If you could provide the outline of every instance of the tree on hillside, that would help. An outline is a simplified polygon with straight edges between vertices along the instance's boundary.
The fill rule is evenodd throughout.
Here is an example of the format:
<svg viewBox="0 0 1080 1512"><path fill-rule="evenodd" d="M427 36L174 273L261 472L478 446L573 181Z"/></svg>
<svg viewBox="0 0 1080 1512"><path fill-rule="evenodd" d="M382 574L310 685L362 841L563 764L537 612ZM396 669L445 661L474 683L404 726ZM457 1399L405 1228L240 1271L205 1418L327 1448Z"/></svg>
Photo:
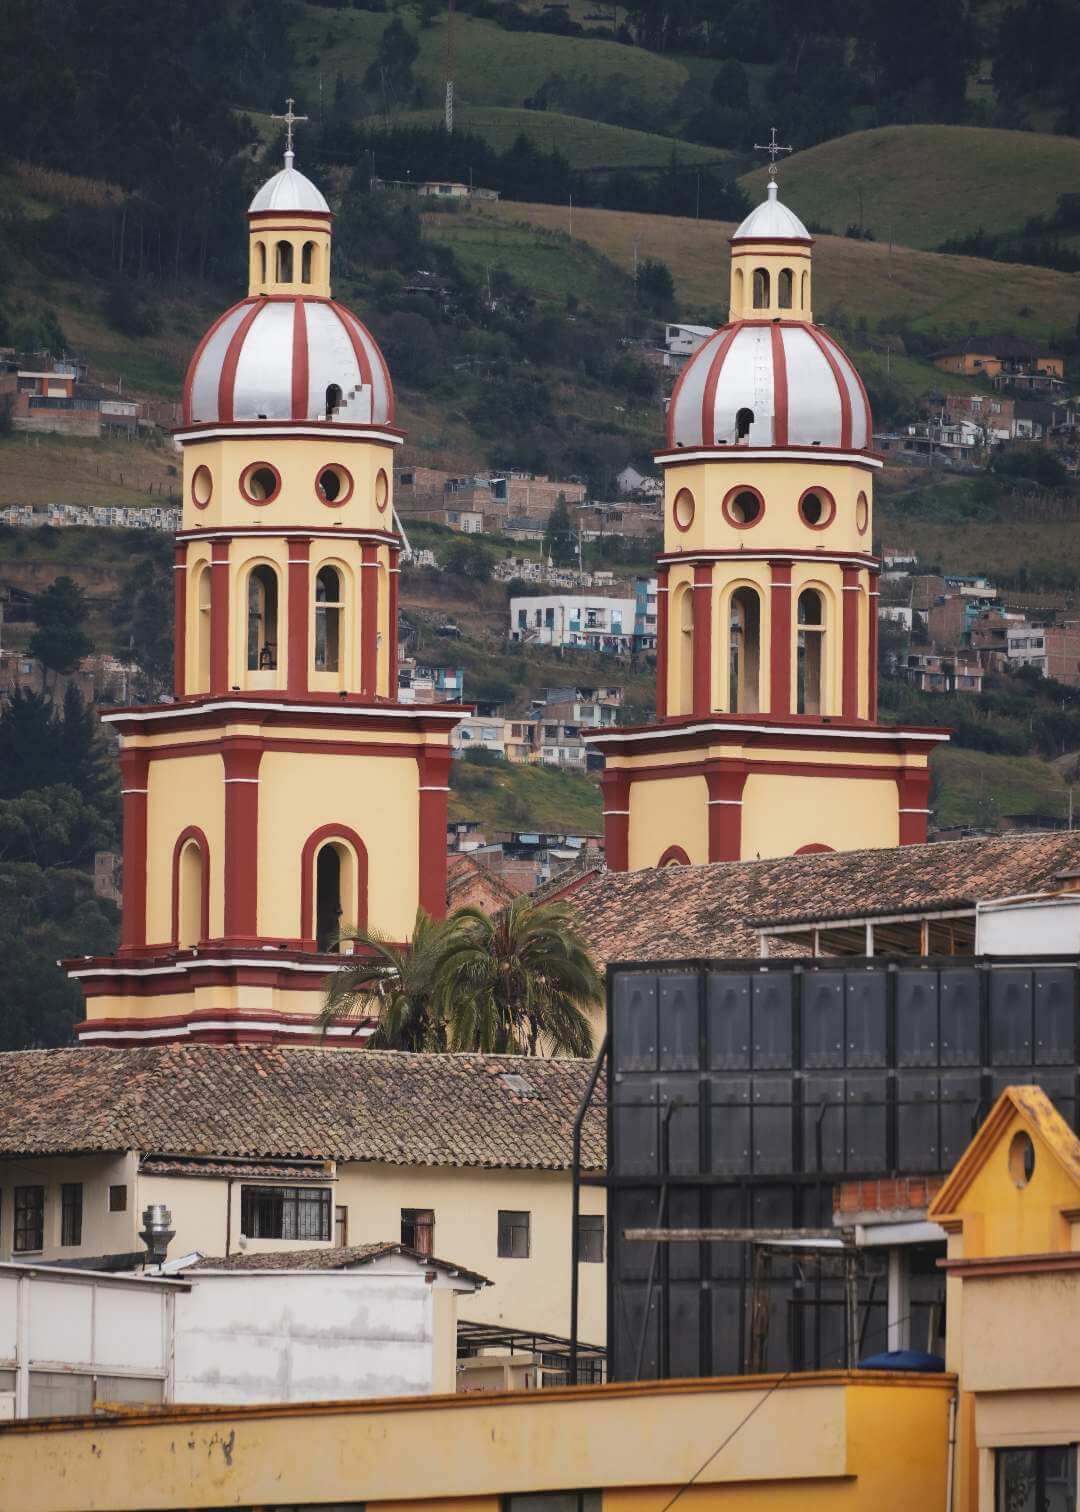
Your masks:
<svg viewBox="0 0 1080 1512"><path fill-rule="evenodd" d="M69 686L60 712L47 699L28 690L17 689L0 715L0 800L19 797L28 792L64 783L75 789L116 829L117 783L115 768L106 751L104 740L92 709L85 705L77 689Z"/></svg>
<svg viewBox="0 0 1080 1512"><path fill-rule="evenodd" d="M376 55L365 76L365 86L370 90L378 92L387 108L404 105L413 86L412 66L419 54L419 42L412 32L407 29L399 17L395 16L389 21L382 34Z"/></svg>
<svg viewBox="0 0 1080 1512"><path fill-rule="evenodd" d="M132 532L132 551L138 551L138 558L131 567L112 611L114 653L121 658L134 660L141 676L141 685L137 691L139 698L153 699L171 687L173 659L173 544L170 538L153 532Z"/></svg>
<svg viewBox="0 0 1080 1512"><path fill-rule="evenodd" d="M637 277L637 291L639 303L662 317L671 315L674 311L675 287L671 272L666 263L658 259L646 258L639 265Z"/></svg>
<svg viewBox="0 0 1080 1512"><path fill-rule="evenodd" d="M29 643L29 654L41 661L46 670L58 674L68 674L75 670L83 658L93 650L93 644L85 630L88 608L85 594L70 576L62 575L32 601L31 614L37 628Z"/></svg>
<svg viewBox="0 0 1080 1512"><path fill-rule="evenodd" d="M493 555L491 547L474 536L460 534L453 537L439 552L440 564L447 573L478 582L489 582L492 573Z"/></svg>
<svg viewBox="0 0 1080 1512"><path fill-rule="evenodd" d="M569 566L575 563L577 555L577 543L573 526L565 496L560 492L548 520L543 545L544 553L555 566Z"/></svg>

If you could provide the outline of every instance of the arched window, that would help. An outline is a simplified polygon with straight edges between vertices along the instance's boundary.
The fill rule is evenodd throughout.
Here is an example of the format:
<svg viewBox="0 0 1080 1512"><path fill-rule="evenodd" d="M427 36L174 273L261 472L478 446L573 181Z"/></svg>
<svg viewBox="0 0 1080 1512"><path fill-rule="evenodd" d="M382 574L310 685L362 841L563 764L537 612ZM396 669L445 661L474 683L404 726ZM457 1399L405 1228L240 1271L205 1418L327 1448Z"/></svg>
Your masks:
<svg viewBox="0 0 1080 1512"><path fill-rule="evenodd" d="M194 686L191 691L198 693L208 692L210 687L212 618L211 609L211 569L209 563L204 562L197 568L193 595L195 608L194 623Z"/></svg>
<svg viewBox="0 0 1080 1512"><path fill-rule="evenodd" d="M301 923L305 948L334 953L341 950L341 935L367 927L367 852L359 836L346 825L329 824L316 831L305 843L302 856Z"/></svg>
<svg viewBox="0 0 1080 1512"><path fill-rule="evenodd" d="M759 691L761 630L760 597L752 587L740 587L733 592L730 599L729 618L729 712L753 713L760 710L760 695Z"/></svg>
<svg viewBox="0 0 1080 1512"><path fill-rule="evenodd" d="M301 281L306 284L312 283L316 256L316 243L309 241L303 244L301 256Z"/></svg>
<svg viewBox="0 0 1080 1512"><path fill-rule="evenodd" d="M341 573L331 565L320 569L316 576L315 637L315 650L314 663L316 671L337 672L340 666L341 620L343 609Z"/></svg>
<svg viewBox="0 0 1080 1512"><path fill-rule="evenodd" d="M657 863L658 869L672 866L687 866L691 864L688 854L683 847L676 845L670 845L662 854Z"/></svg>
<svg viewBox="0 0 1080 1512"><path fill-rule="evenodd" d="M800 309L804 310L808 307L809 285L809 275L807 271L803 271L801 275Z"/></svg>
<svg viewBox="0 0 1080 1512"><path fill-rule="evenodd" d="M814 589L806 589L799 595L797 618L797 713L817 715L822 713L824 689L825 614L822 594Z"/></svg>
<svg viewBox="0 0 1080 1512"><path fill-rule="evenodd" d="M691 585L683 583L676 591L673 618L676 636L675 655L675 667L677 682L672 712L678 714L692 713L693 709L694 646L693 641L693 590Z"/></svg>
<svg viewBox="0 0 1080 1512"><path fill-rule="evenodd" d="M173 855L173 895L172 928L174 945L181 949L192 949L209 935L209 852L205 834L196 827L188 827L177 839Z"/></svg>
<svg viewBox="0 0 1080 1512"><path fill-rule="evenodd" d="M277 670L278 620L278 581L276 572L270 565L260 564L251 570L248 580L248 632L247 667L249 671Z"/></svg>
<svg viewBox="0 0 1080 1512"><path fill-rule="evenodd" d="M342 403L343 396L341 387L335 383L331 383L326 390L325 398L326 418L330 419L340 407Z"/></svg>
<svg viewBox="0 0 1080 1512"><path fill-rule="evenodd" d="M264 242L260 241L256 243L256 263L257 279L260 284L266 284L267 268L266 247Z"/></svg>
<svg viewBox="0 0 1080 1512"><path fill-rule="evenodd" d="M278 283L293 283L293 248L291 243L286 241L279 241L276 246L275 276Z"/></svg>
<svg viewBox="0 0 1080 1512"><path fill-rule="evenodd" d="M746 438L755 420L754 411L748 407L742 407L736 412L735 423L737 441Z"/></svg>
<svg viewBox="0 0 1080 1512"><path fill-rule="evenodd" d="M756 268L753 274L753 308L758 309L767 309L771 303L771 283L769 271L764 268Z"/></svg>
<svg viewBox="0 0 1080 1512"><path fill-rule="evenodd" d="M734 308L733 315L736 311L741 312L743 307L744 299L744 274L741 268L735 269L734 284Z"/></svg>
<svg viewBox="0 0 1080 1512"><path fill-rule="evenodd" d="M783 309L791 309L793 304L793 274L791 269L783 268L778 275L778 306Z"/></svg>

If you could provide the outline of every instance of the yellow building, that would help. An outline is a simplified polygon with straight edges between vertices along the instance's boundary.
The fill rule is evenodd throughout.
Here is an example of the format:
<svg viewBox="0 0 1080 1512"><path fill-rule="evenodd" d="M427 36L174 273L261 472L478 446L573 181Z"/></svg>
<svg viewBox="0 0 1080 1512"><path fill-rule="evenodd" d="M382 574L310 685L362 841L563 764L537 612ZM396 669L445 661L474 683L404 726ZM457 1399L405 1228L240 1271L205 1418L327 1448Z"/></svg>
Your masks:
<svg viewBox="0 0 1080 1512"><path fill-rule="evenodd" d="M418 906L437 917L445 908L445 823L452 728L461 710L397 703L397 608L401 547L393 509L393 459L403 435L394 425L394 394L382 353L362 323L330 295L331 211L319 190L292 165L291 115L286 167L261 188L249 207L249 294L212 324L191 359L182 400L183 516L175 563L175 700L167 705L119 710L104 716L120 736L124 827L122 939L116 957L68 963L88 1002L80 1036L89 1043L132 1044L143 1039L310 1039L340 928L373 928L399 940L409 937Z"/></svg>
<svg viewBox="0 0 1080 1512"><path fill-rule="evenodd" d="M589 737L603 754L607 863L615 870L905 844L925 840L929 787L928 756L946 731L877 724L877 561L872 553L873 479L883 463L872 451L872 422L867 396L853 363L812 315L812 238L769 183L768 194L732 237L730 320L703 345L683 370L670 401L666 449L656 455L665 475L664 550L658 562L657 724Z"/></svg>

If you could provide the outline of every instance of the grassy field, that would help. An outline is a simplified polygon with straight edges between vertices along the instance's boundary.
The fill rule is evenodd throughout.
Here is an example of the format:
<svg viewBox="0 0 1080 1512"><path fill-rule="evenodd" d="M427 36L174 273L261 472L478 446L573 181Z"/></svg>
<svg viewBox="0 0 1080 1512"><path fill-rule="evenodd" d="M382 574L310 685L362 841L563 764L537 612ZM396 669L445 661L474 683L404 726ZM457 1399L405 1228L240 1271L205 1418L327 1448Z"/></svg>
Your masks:
<svg viewBox="0 0 1080 1512"><path fill-rule="evenodd" d="M455 760L451 767L449 810L449 820L479 820L494 828L520 829L534 826L539 829L602 834L602 804L599 785L595 778L538 766L522 766L506 763L483 767L464 760Z"/></svg>
<svg viewBox="0 0 1080 1512"><path fill-rule="evenodd" d="M666 136L627 128L552 111L467 104L455 109L455 129L482 137L494 150L506 151L521 133L545 150L559 150L574 169L666 167L675 153L680 163L720 165L732 158L729 152L688 143ZM444 118L441 109L402 112L393 118L393 125L441 126Z"/></svg>
<svg viewBox="0 0 1080 1512"><path fill-rule="evenodd" d="M1063 136L963 126L908 125L857 132L794 154L781 168L782 196L803 219L818 221L841 234L849 223L868 226L880 242L894 241L925 250L982 228L999 232L1018 229L1029 216L1053 212L1059 194L1073 189L1080 178L1080 140ZM763 192L767 173L759 168L739 180L755 197Z"/></svg>
<svg viewBox="0 0 1080 1512"><path fill-rule="evenodd" d="M604 40L507 31L488 21L457 13L455 92L463 110L482 105L519 106L553 74L587 76L600 88L621 77L641 100L666 108L688 78L684 65L636 48ZM389 14L301 5L292 29L293 53L297 61L298 97L305 106L318 101L320 76L324 87L339 74L358 85L374 58L381 34L390 20ZM436 108L441 103L446 53L446 22L443 17L419 31L420 53L412 71L428 94L424 103ZM409 25L409 12L399 13Z"/></svg>
<svg viewBox="0 0 1080 1512"><path fill-rule="evenodd" d="M972 506L965 485L917 469L890 470L890 483L901 484L902 491L882 490L876 497L876 534L885 542L911 542L923 562L947 572L985 572L992 577L1011 576L1024 567L1034 589L1047 573L1060 585L1062 571L1074 573L1080 586L1080 530L1075 520L1029 517L1030 511L1003 491L996 504ZM931 491L932 504L927 504L927 490Z"/></svg>
<svg viewBox="0 0 1080 1512"><path fill-rule="evenodd" d="M1059 771L1049 763L1037 758L994 755L956 748L947 748L932 755L934 823L938 829L972 825L991 828L1003 816L1034 814L1065 817L1067 810L1067 787Z"/></svg>
<svg viewBox="0 0 1080 1512"><path fill-rule="evenodd" d="M972 326L984 330L1005 330L1036 336L1073 326L1080 297L1080 277L1044 269L1002 265L979 259L945 256L907 247L855 241L835 236L816 239L813 306L818 320L828 323L831 311L842 311L849 320L867 319L872 325L905 318L913 327L966 333ZM671 268L684 313L713 314L727 307L730 224L597 209L574 209L574 235L624 269L632 269L636 242L639 256L662 258ZM479 212L495 221L528 224L565 233L569 227L568 207L501 202Z"/></svg>
<svg viewBox="0 0 1080 1512"><path fill-rule="evenodd" d="M117 439L84 439L22 432L0 440L0 504L41 504L50 503L136 505L170 503L170 493L179 489L179 460L167 444Z"/></svg>

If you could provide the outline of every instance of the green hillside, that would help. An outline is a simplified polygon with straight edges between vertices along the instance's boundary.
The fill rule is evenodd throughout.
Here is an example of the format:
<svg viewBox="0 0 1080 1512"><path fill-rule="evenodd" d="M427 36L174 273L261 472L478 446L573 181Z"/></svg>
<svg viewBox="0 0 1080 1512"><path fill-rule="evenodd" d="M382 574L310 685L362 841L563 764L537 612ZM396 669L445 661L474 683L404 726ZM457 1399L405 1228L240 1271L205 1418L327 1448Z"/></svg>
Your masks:
<svg viewBox="0 0 1080 1512"><path fill-rule="evenodd" d="M466 104L455 107L455 128L481 137L496 151L506 151L522 133L543 150L558 150L574 169L666 167L675 153L680 164L720 164L733 156L726 151L683 142L672 137L622 127L554 111ZM415 125L429 127L444 121L441 109L400 112L392 119L395 126Z"/></svg>
<svg viewBox="0 0 1080 1512"><path fill-rule="evenodd" d="M620 78L641 102L666 108L688 79L684 65L641 49L605 40L509 31L492 22L457 13L455 88L463 110L476 105L519 106L554 74L587 77L601 90ZM299 99L316 100L336 75L358 84L375 57L378 42L389 19L389 14L299 5L291 36ZM430 94L430 105L441 104L446 58L446 21L443 17L418 32L420 53L412 72ZM409 12L398 12L402 20L408 21Z"/></svg>
<svg viewBox="0 0 1080 1512"><path fill-rule="evenodd" d="M575 831L600 835L603 831L602 800L597 779L538 766L521 766L502 761L492 765L477 765L461 759L451 766L450 820L479 820L490 827L517 830L530 826L562 832Z"/></svg>
<svg viewBox="0 0 1080 1512"><path fill-rule="evenodd" d="M953 747L935 752L932 758L934 823L939 830L961 826L993 827L1004 816L1034 814L1064 818L1067 812L1067 787L1059 771L1051 764L1038 758L995 755Z"/></svg>
<svg viewBox="0 0 1080 1512"><path fill-rule="evenodd" d="M816 240L813 305L817 319L827 324L836 313L851 323L866 321L873 328L888 329L888 322L908 322L914 329L966 332L1004 329L1037 337L1073 327L1080 298L1080 278L1056 271L932 253L908 247L858 241L839 236L822 236ZM701 313L726 310L728 299L729 237L735 228L729 223L594 209L574 209L574 235L624 269L632 269L636 244L639 257L662 258L672 270L680 303ZM565 206L503 203L476 212L504 222L524 222L565 233L570 220Z"/></svg>
<svg viewBox="0 0 1080 1512"><path fill-rule="evenodd" d="M1059 195L1080 188L1080 140L1063 136L965 126L909 125L856 132L794 154L781 169L784 198L804 220L825 224L840 234L850 224L864 224L881 243L890 239L923 250L982 229L993 232L1017 231L1029 217L1053 212ZM764 192L766 170L757 168L739 181L755 199Z"/></svg>

